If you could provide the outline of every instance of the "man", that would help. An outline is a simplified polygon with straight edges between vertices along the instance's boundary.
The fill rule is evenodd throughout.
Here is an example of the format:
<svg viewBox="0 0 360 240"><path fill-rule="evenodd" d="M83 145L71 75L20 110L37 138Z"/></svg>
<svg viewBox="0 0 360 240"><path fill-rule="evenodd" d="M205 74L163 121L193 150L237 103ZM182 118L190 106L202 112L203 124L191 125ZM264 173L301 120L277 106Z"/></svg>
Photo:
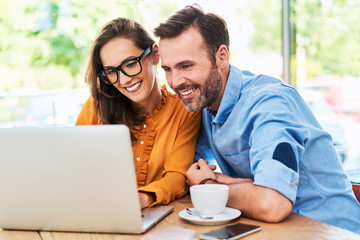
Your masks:
<svg viewBox="0 0 360 240"><path fill-rule="evenodd" d="M197 156L209 160L214 156L223 173L214 173L215 165L208 166L208 161L200 159L187 171L188 185L221 183L230 185L228 206L241 210L245 216L269 222L279 222L288 216L292 211L314 219L360 233L360 206L353 194L350 182L344 172L333 147L330 135L323 131L304 101L293 87L287 85L278 79L263 75L256 75L239 69L229 64L229 39L226 22L215 14L206 14L197 6L189 6L177 12L164 23L155 28L155 35L160 37L159 45L162 64L169 86L179 95L188 111L198 111L203 109L202 129L199 137L196 151Z"/></svg>

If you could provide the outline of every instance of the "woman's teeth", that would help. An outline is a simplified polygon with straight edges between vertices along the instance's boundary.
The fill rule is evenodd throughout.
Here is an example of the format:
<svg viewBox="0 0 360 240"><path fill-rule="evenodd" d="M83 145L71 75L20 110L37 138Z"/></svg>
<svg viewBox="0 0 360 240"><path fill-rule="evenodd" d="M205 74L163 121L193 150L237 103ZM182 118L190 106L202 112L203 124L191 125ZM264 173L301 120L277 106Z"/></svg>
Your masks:
<svg viewBox="0 0 360 240"><path fill-rule="evenodd" d="M130 92L136 90L141 84L141 82L139 82L130 87L126 87L126 90Z"/></svg>

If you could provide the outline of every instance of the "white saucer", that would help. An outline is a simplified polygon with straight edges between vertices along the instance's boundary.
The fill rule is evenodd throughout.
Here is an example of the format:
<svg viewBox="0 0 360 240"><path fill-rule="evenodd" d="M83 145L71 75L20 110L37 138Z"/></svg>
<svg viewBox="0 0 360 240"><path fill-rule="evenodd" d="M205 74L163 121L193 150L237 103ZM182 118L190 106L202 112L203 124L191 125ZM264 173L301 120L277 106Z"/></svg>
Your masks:
<svg viewBox="0 0 360 240"><path fill-rule="evenodd" d="M185 209L180 212L179 211L179 216L182 218L195 224L202 225L216 225L225 223L234 219L240 216L241 215L241 211L237 209L226 207L222 213L213 216L213 219L202 219L198 216L188 214ZM195 208L190 208L191 211L197 211L193 209Z"/></svg>

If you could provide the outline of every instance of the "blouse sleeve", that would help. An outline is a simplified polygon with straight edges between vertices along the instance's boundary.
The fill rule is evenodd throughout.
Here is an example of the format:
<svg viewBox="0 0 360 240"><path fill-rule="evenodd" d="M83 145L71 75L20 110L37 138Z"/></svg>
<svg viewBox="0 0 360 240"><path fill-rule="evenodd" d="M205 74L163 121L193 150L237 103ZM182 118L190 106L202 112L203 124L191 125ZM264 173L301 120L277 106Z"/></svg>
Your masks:
<svg viewBox="0 0 360 240"><path fill-rule="evenodd" d="M183 122L177 130L177 134L170 154L166 157L164 169L162 176L162 178L138 189L139 191L152 192L156 194L156 200L151 206L158 204L167 204L177 198L180 198L186 194L188 189L186 183L186 172L193 162L196 142L200 127L201 121L201 112L191 113L184 109L187 115ZM164 147L166 147L166 143L164 143ZM176 128L171 130L176 131Z"/></svg>
<svg viewBox="0 0 360 240"><path fill-rule="evenodd" d="M96 125L100 124L99 118L96 112L95 102L91 96L89 96L82 109L80 112L76 122L76 125Z"/></svg>

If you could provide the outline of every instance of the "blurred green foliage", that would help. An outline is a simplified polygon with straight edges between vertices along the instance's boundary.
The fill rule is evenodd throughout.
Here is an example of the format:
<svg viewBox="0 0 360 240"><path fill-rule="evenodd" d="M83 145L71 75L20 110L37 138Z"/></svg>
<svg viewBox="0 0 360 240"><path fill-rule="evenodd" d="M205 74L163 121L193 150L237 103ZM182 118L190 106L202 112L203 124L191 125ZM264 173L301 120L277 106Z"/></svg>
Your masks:
<svg viewBox="0 0 360 240"><path fill-rule="evenodd" d="M238 25L248 22L251 22L252 27L249 30L249 27L244 27L247 31L251 31L253 32L251 41L249 45L253 52L260 54L265 52L269 52L280 51L275 53L281 54L282 44L281 34L282 30L281 27L282 5L282 1L266 0L253 0L248 2L248 4L243 7L239 7L236 12L245 19Z"/></svg>
<svg viewBox="0 0 360 240"><path fill-rule="evenodd" d="M92 41L99 30L105 23L117 17L128 17L134 19L143 25L151 33L156 26L179 8L175 1L150 0L12 0L10 1L0 1L0 70L1 74L0 91L7 91L15 89L59 89L84 87L84 74ZM304 67L308 78L317 76L325 71L341 75L349 75L360 76L360 26L357 22L360 15L360 0L290 0L293 14L291 22L296 29L293 49L305 54L306 62L301 63L293 51L291 67ZM268 52L281 55L281 1L264 0L238 1L235 8L240 36L235 41L243 37L248 38L248 45L252 53L260 55ZM233 48L232 55L238 55L243 58L247 58Z"/></svg>
<svg viewBox="0 0 360 240"><path fill-rule="evenodd" d="M341 75L347 75L360 76L360 26L359 22L360 10L360 0L290 0L291 11L292 15L290 21L293 28L292 51L293 49L291 60L292 72L296 73L296 67L302 67L305 69L307 78L315 77L325 72ZM254 53L269 52L276 50L281 49L281 1L263 0L253 0L242 8L237 9L238 14L245 20L239 23L239 26L244 25L244 22L251 20L252 28L247 28L252 34L252 40L249 46ZM297 61L296 54L304 54L305 62L301 63ZM291 75L295 78L295 73Z"/></svg>
<svg viewBox="0 0 360 240"><path fill-rule="evenodd" d="M359 22L360 10L360 1L356 0L291 0L295 15L293 19L296 28L297 48L304 49L306 54L306 67L307 77L314 77L324 72L332 73L342 75L347 75L360 76L360 26Z"/></svg>
<svg viewBox="0 0 360 240"><path fill-rule="evenodd" d="M0 91L6 91L21 88L48 89L75 88L83 86L83 77L92 41L96 34L105 23L117 17L126 17L134 19L142 24L151 32L155 25L149 23L158 23L166 18L177 9L176 5L157 0L105 0L99 1L89 0L12 0L10 1L0 1L0 7L2 11L0 17L0 72L7 74L1 76Z"/></svg>

